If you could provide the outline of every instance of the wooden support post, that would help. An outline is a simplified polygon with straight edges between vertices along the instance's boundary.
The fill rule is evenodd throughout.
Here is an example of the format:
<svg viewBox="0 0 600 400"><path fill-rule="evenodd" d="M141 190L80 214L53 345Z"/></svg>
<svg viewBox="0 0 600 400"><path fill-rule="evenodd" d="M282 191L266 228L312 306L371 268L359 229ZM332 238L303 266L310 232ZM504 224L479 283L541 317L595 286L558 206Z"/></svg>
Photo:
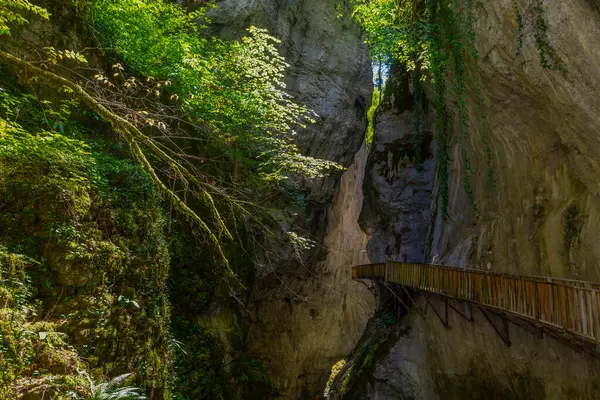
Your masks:
<svg viewBox="0 0 600 400"><path fill-rule="evenodd" d="M400 304L405 307L408 312L410 310L410 307L407 306L394 291L392 287L389 286L386 282L382 282L382 285L393 295L395 299L394 302L397 298L399 304ZM398 305L398 309L400 308Z"/></svg>
<svg viewBox="0 0 600 400"><path fill-rule="evenodd" d="M591 282L501 274L471 269L464 270L450 267L388 261L387 263L353 266L352 275L355 280L370 279L377 283L383 294L385 288L391 293L397 313L401 313L401 308L410 309L417 304L414 294L425 295L426 303L425 310L418 310L426 314L429 305L445 327L449 328L449 307L468 321L474 321L474 307L478 307L496 332L507 346L511 345L509 334L509 322L540 337L550 336L571 344L575 348L600 357L600 284ZM441 297L439 304L443 304L443 311L431 301L430 296ZM463 301L471 302L466 306Z"/></svg>
<svg viewBox="0 0 600 400"><path fill-rule="evenodd" d="M450 303L446 300L447 307L449 307L462 317L469 322L474 322L473 314L471 309L471 305L469 303L470 314L469 312L470 315L468 316Z"/></svg>
<svg viewBox="0 0 600 400"><path fill-rule="evenodd" d="M448 315L448 308L449 310L448 303L448 298L444 298L445 306L445 316L446 326L448 326L448 320L449 322Z"/></svg>
<svg viewBox="0 0 600 400"><path fill-rule="evenodd" d="M511 342L509 337L509 333L508 322L506 318L500 317L502 320L502 327L498 326L498 324L493 322L492 318L490 316L483 307L479 307L479 308L494 330L507 346L511 347Z"/></svg>
<svg viewBox="0 0 600 400"><path fill-rule="evenodd" d="M450 328L448 321L448 306L447 299L445 299L445 305L446 303L445 312L445 320L440 314L435 307L430 301L429 296L426 295L426 300L429 305L430 305L434 312L446 328Z"/></svg>
<svg viewBox="0 0 600 400"><path fill-rule="evenodd" d="M534 335L539 339L543 339L543 333L544 331L542 326L531 322L526 319L518 318L511 318L509 321L513 324L529 332Z"/></svg>

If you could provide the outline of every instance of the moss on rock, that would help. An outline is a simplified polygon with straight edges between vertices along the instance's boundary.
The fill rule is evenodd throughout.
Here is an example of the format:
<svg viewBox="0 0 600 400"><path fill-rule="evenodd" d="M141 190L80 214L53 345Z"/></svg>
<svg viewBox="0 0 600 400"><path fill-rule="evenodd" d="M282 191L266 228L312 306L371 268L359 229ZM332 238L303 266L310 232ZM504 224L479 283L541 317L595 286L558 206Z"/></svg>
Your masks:
<svg viewBox="0 0 600 400"><path fill-rule="evenodd" d="M64 394L75 387L87 370L98 381L126 372L136 372L137 384L147 389L154 399L167 398L170 386L170 354L167 331L170 313L166 290L169 262L165 230L166 215L162 199L145 173L110 143L82 141L54 131L31 125L26 129L0 112L0 242L5 248L5 254L22 254L23 259L34 260L26 270L18 265L16 256L3 256L2 265L13 265L1 273L16 282L13 286L3 283L0 294L11 307L1 309L1 362L5 363L2 378L12 392L27 392L24 380L38 389ZM40 111L26 105L24 93L10 93L11 98L27 106L27 112L34 115ZM39 339L28 341L19 340L24 334L19 329L24 326L30 334L40 329ZM34 311L31 294L38 302ZM27 299L24 289L27 282Z"/></svg>

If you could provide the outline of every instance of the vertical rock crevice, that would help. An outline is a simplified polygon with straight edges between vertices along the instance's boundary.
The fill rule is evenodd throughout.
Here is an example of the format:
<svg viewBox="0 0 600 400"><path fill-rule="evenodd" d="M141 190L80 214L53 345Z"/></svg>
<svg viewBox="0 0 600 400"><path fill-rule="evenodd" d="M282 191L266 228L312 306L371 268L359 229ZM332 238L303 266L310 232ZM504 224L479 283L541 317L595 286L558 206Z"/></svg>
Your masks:
<svg viewBox="0 0 600 400"><path fill-rule="evenodd" d="M265 367L271 379L271 387L267 393L256 393L256 398L301 399L311 398L322 393L332 365L347 354L354 347L374 309L375 299L367 286L351 280L351 265L368 261L364 248L367 239L357 223L362 203L362 183L367 154L363 144L366 127L366 114L372 90L372 74L369 54L360 30L348 17L338 18L337 0L307 0L293 1L273 0L223 0L209 13L212 31L226 37L238 37L251 25L267 29L282 41L281 52L290 66L286 81L289 91L299 103L306 105L316 113L316 122L296 136L298 145L308 155L335 161L348 169L311 182L302 182L300 191L306 205L294 222L295 228L307 233L317 241L317 249L296 261L293 252L279 249L267 249L278 254L259 267L247 306L249 313L248 349Z"/></svg>
<svg viewBox="0 0 600 400"><path fill-rule="evenodd" d="M376 126L373 143L366 169L364 189L365 197L360 218L361 226L371 237L367 247L370 258L375 262L383 262L389 259L413 262L426 262L426 253L427 231L432 218L431 209L435 170L435 144L433 140L432 112L427 103L427 98L423 95L419 104L413 104L414 97L410 90L409 76L403 68L393 66L391 77L387 83L384 100L380 106L375 121ZM420 156L422 160L421 165L417 165L417 151L415 147L414 107L419 107L419 115L422 115L419 134L421 143Z"/></svg>
<svg viewBox="0 0 600 400"><path fill-rule="evenodd" d="M430 146L431 158L426 159L421 172L396 164L408 154L413 129L409 85L400 84L405 90L393 89L377 116L374 142L365 177L365 198L360 225L373 236L367 246L371 259L378 261L389 259L430 262L504 272L599 281L600 204L598 199L600 108L596 94L600 89L600 49L591 37L600 37L600 15L594 2L576 0L559 3L503 0L475 5L476 46L481 56L474 76L468 76L466 101L469 112L469 135L461 145L456 127L449 149L450 165L449 220L443 221L436 198L439 185L435 177L435 142ZM477 399L489 398L516 399L562 399L599 397L600 362L550 337L541 338L513 324L508 324L512 346L508 348L477 309L472 323L450 310L450 329L444 328L422 296L406 317L384 331L389 343L370 369L359 376L350 398L373 399ZM541 7L548 29L545 37L563 68L559 70L545 67L541 59L539 37L535 32L536 14L541 12L533 6ZM463 186L463 145L472 157L472 183L480 216L476 216ZM484 134L490 145L496 188L491 185L487 175ZM478 117L476 82L486 105L484 118ZM401 69L392 73L392 86L406 80ZM423 117L423 131L431 130L432 110ZM523 28L520 40L517 13L522 12ZM374 318L365 334L373 335ZM431 97L432 88L425 86L425 97ZM454 99L450 98L448 108L455 109ZM444 307L432 298L433 306Z"/></svg>

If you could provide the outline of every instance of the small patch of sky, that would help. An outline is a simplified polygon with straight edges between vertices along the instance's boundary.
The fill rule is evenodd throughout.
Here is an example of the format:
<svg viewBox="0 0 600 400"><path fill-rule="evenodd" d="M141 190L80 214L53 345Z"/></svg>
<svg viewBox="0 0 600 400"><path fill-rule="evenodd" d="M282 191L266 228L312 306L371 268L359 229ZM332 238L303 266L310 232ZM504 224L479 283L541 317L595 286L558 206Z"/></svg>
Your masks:
<svg viewBox="0 0 600 400"><path fill-rule="evenodd" d="M381 90L385 85L390 73L390 65L386 63L378 63L372 62L373 78L373 82L374 86Z"/></svg>

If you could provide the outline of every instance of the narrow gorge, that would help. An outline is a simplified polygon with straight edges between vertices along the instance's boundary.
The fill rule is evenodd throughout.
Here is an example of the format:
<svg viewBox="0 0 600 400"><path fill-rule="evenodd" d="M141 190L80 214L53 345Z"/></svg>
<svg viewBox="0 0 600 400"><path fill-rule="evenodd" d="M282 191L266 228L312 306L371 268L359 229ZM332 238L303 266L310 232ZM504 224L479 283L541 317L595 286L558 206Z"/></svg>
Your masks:
<svg viewBox="0 0 600 400"><path fill-rule="evenodd" d="M597 342L576 341L567 332L465 302L377 279L353 279L353 267L390 261L473 269L482 273L579 281L593 297L600 277L600 8L599 0L499 0L492 2L465 0L80 0L0 0L0 399L36 400L361 399L599 399L600 353ZM589 310L594 325L600 317Z"/></svg>

